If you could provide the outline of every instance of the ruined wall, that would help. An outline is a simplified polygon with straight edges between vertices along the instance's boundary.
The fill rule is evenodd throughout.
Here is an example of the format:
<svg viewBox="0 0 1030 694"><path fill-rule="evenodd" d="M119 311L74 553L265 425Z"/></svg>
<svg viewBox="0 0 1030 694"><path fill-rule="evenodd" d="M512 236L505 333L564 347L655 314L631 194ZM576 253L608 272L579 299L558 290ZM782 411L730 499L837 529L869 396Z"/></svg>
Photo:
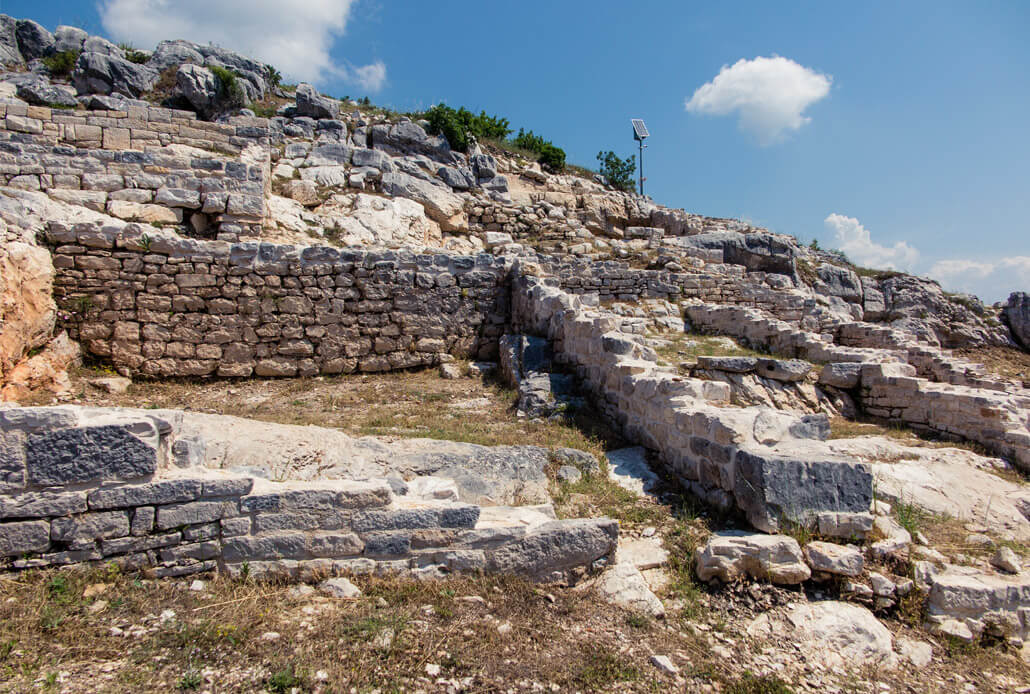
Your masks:
<svg viewBox="0 0 1030 694"><path fill-rule="evenodd" d="M507 319L506 260L492 256L418 255L410 251L371 251L283 245L189 240L165 233L150 237L134 224L117 229L86 224L70 227L52 222L48 232L56 269L55 292L59 305L69 313L68 331L88 352L110 360L116 366L149 376L301 376L387 370L438 364L445 353L486 358L496 354L497 343Z"/></svg>
<svg viewBox="0 0 1030 694"><path fill-rule="evenodd" d="M871 527L872 476L868 467L832 453L823 441L830 431L825 416L802 417L766 408L728 408L729 389L726 384L681 377L662 370L641 344L618 329L619 318L609 313L588 311L575 297L534 277L518 277L513 286L513 321L519 330L548 337L557 355L573 368L593 393L604 414L631 439L655 451L685 486L713 505L742 511L753 526L767 532L776 532L789 523L801 523L829 536L863 536Z"/></svg>
<svg viewBox="0 0 1030 694"><path fill-rule="evenodd" d="M301 579L313 574L402 572L435 577L460 570L520 574L537 579L565 579L567 571L584 569L615 552L618 524L608 519L552 521L527 529L523 524L479 523L481 507L452 501L396 497L385 479L275 482L198 466L180 468L176 465L205 443L180 434L173 413L74 407L0 409L0 571L90 562L113 562L127 569L142 569L157 577L187 575L215 569L254 576L285 575Z"/></svg>
<svg viewBox="0 0 1030 694"><path fill-rule="evenodd" d="M130 107L125 111L80 111L0 103L0 185L27 190L43 190L56 199L80 205L126 220L170 224L189 223L196 232L221 233L235 239L240 233L258 234L265 211L265 195L270 186L268 121L264 119L237 117L224 124L198 121L195 113L158 108ZM173 146L184 145L195 149L184 151Z"/></svg>

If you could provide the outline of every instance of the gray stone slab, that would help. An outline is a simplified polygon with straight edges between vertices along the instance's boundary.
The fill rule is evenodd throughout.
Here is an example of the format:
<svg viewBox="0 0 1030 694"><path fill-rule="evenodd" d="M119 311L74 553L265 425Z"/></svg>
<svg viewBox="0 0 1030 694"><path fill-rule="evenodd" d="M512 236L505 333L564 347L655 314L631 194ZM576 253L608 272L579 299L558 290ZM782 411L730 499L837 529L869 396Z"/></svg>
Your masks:
<svg viewBox="0 0 1030 694"><path fill-rule="evenodd" d="M56 493L52 492L30 492L11 497L0 497L0 518L6 519L21 518L34 518L64 516L76 513L81 513L87 510L85 492Z"/></svg>
<svg viewBox="0 0 1030 694"><path fill-rule="evenodd" d="M50 542L50 523L46 521L27 521L25 522L13 522L0 524L0 556L16 556L30 552L42 552L49 548Z"/></svg>
<svg viewBox="0 0 1030 694"><path fill-rule="evenodd" d="M201 480L184 479L182 480L170 480L140 485L123 486L97 490L89 494L89 505L91 509L106 509L165 504L191 501L196 499L201 495L202 485Z"/></svg>
<svg viewBox="0 0 1030 694"><path fill-rule="evenodd" d="M125 511L109 511L82 514L71 518L60 518L53 521L51 531L51 536L54 541L68 542L86 540L121 537L129 535L130 531L129 513Z"/></svg>
<svg viewBox="0 0 1030 694"><path fill-rule="evenodd" d="M197 501L183 504L177 504L158 508L155 526L158 530L165 530L182 526L193 525L210 522L239 515L236 502L220 501Z"/></svg>
<svg viewBox="0 0 1030 694"><path fill-rule="evenodd" d="M28 480L33 485L60 485L89 482L137 479L154 474L157 464L157 451L122 426L106 425L29 434L26 444L26 464Z"/></svg>
<svg viewBox="0 0 1030 694"><path fill-rule="evenodd" d="M288 533L269 534L260 536L245 536L235 537L223 540L222 547L222 555L224 560L228 562L237 562L258 559L288 559L303 558L307 556L307 539L305 534L300 532Z"/></svg>

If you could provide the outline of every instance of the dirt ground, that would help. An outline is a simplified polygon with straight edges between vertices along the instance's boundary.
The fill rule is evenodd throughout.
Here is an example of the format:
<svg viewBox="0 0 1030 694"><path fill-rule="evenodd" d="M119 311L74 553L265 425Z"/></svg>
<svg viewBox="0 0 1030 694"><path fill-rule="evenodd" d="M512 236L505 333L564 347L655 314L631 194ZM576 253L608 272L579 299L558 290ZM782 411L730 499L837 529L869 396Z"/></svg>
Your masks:
<svg viewBox="0 0 1030 694"><path fill-rule="evenodd" d="M692 571L694 549L711 530L740 526L738 519L713 516L670 487L651 498L636 498L599 475L571 485L554 483L552 493L559 516L606 515L619 519L623 535L636 536L654 530L670 552L667 586L658 590L668 616L660 621L609 606L588 587L542 586L502 577L455 577L441 583L353 576L364 595L349 602L281 585L209 576L193 591L190 579L157 581L104 566L0 575L0 692L139 692L162 691L253 692L595 692L726 692L732 694L783 694L787 692L1030 692L1030 667L1005 643L954 644L923 631L919 601L881 619L893 633L932 643L935 660L925 668L833 670L784 639L757 640L745 633L750 620L768 610L835 595L831 584L807 593L756 582L713 587L698 582ZM108 395L87 382L105 373L85 369L74 376L75 404L188 409L287 423L335 427L351 434L445 438L484 444L528 444L576 447L598 453L624 445L587 409L567 421L528 421L515 416L513 392L480 377L446 380L433 371L304 379L135 383L126 394ZM664 673L650 662L653 655L667 655L679 671Z"/></svg>

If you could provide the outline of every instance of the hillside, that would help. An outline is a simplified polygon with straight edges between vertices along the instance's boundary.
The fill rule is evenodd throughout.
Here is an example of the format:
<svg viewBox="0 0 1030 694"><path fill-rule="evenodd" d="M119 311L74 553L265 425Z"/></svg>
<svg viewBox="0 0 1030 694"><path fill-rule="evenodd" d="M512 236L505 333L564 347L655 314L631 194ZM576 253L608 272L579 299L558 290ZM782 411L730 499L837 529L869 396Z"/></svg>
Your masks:
<svg viewBox="0 0 1030 694"><path fill-rule="evenodd" d="M667 685L690 691L1025 691L1030 685L1030 488L1030 297L1019 292L994 307L915 276L854 266L846 257L743 222L665 207L565 162L557 145L512 130L502 118L440 107L409 115L324 95L308 84L284 85L275 68L220 48L174 39L147 50L121 47L72 27L47 28L0 14L0 476L0 689L279 691L409 690L436 691L651 691Z"/></svg>

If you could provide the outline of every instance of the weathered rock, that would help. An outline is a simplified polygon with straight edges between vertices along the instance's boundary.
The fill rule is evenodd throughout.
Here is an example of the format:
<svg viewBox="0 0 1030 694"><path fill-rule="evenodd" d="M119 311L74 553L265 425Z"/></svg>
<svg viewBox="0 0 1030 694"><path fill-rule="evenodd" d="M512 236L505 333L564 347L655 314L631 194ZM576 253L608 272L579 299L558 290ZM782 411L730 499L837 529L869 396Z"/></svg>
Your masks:
<svg viewBox="0 0 1030 694"><path fill-rule="evenodd" d="M1008 298L1002 314L1015 340L1026 349L1030 351L1030 294L1023 292L1012 292Z"/></svg>
<svg viewBox="0 0 1030 694"><path fill-rule="evenodd" d="M119 57L92 52L83 52L78 58L72 77L79 94L109 94L116 93L135 98L150 90L157 81L159 74L156 70L144 65L139 65Z"/></svg>
<svg viewBox="0 0 1030 694"><path fill-rule="evenodd" d="M743 531L726 531L713 534L696 558L696 571L699 578L705 581L717 578L725 582L731 582L747 576L757 579L766 579L773 583L784 584L797 584L809 579L812 572L805 563L798 543L792 538L784 536L756 534Z"/></svg>
<svg viewBox="0 0 1030 694"><path fill-rule="evenodd" d="M852 362L837 362L826 364L821 370L819 376L819 383L825 385L843 389L850 389L856 387L859 382L861 374L861 364Z"/></svg>
<svg viewBox="0 0 1030 694"><path fill-rule="evenodd" d="M131 379L123 377L111 376L113 377L105 377L90 379L89 384L108 393L115 394L120 394L125 393L132 384Z"/></svg>
<svg viewBox="0 0 1030 694"><path fill-rule="evenodd" d="M999 548L991 558L991 564L1002 571L1012 574L1016 574L1020 573L1022 566L1019 556L1009 547L1005 546Z"/></svg>
<svg viewBox="0 0 1030 694"><path fill-rule="evenodd" d="M699 356L696 361L699 369L723 371L737 373L749 373L754 371L758 363L758 359L753 357L733 357L711 356Z"/></svg>
<svg viewBox="0 0 1030 694"><path fill-rule="evenodd" d="M18 556L26 553L45 551L50 545L50 523L46 521L26 521L24 522L11 522L0 524L0 556Z"/></svg>
<svg viewBox="0 0 1030 694"><path fill-rule="evenodd" d="M868 665L893 667L896 661L891 633L868 609L854 604L832 601L821 601L796 605L783 612L768 613L757 618L748 628L748 633L757 637L786 639L795 644L810 657L829 667L853 668Z"/></svg>
<svg viewBox="0 0 1030 694"><path fill-rule="evenodd" d="M54 52L55 42L54 36L37 22L27 19L17 20L16 35L21 56L27 61L48 56Z"/></svg>
<svg viewBox="0 0 1030 694"><path fill-rule="evenodd" d="M757 360L755 372L759 376L785 382L795 382L803 380L812 368L812 364L798 360L786 360L766 359L762 358Z"/></svg>
<svg viewBox="0 0 1030 694"><path fill-rule="evenodd" d="M26 446L26 467L29 482L41 485L60 485L85 482L134 479L154 474L157 463L157 451L124 426L107 425L85 427L29 434ZM156 441L154 426L151 422L140 422L138 426L149 427L153 433L149 435Z"/></svg>
<svg viewBox="0 0 1030 694"><path fill-rule="evenodd" d="M574 483L580 481L582 478L582 472L576 467L568 465L564 465L559 468L556 474L557 479L562 482L569 483Z"/></svg>
<svg viewBox="0 0 1030 694"><path fill-rule="evenodd" d="M22 64L24 60L18 48L17 33L17 20L7 15L0 15L0 64L5 65L15 65Z"/></svg>
<svg viewBox="0 0 1030 694"><path fill-rule="evenodd" d="M21 83L17 88L17 96L30 104L46 106L76 107L78 103L72 90L60 85L53 85L43 80Z"/></svg>
<svg viewBox="0 0 1030 694"><path fill-rule="evenodd" d="M214 108L219 96L219 82L213 73L206 68L193 64L182 64L176 72L176 83L183 95L198 112L204 114L210 114L214 112Z"/></svg>
<svg viewBox="0 0 1030 694"><path fill-rule="evenodd" d="M608 474L610 479L620 486L638 495L642 495L660 484L660 478L651 470L647 460L647 451L643 447L638 446L611 451L605 454L608 465Z"/></svg>
<svg viewBox="0 0 1030 694"><path fill-rule="evenodd" d="M813 571L837 575L854 577L861 575L864 563L861 551L852 545L845 546L821 541L813 541L804 546L804 557Z"/></svg>
<svg viewBox="0 0 1030 694"><path fill-rule="evenodd" d="M356 599L362 595L362 591L345 577L336 577L324 581L319 584L318 588L325 593L333 597L344 599Z"/></svg>
<svg viewBox="0 0 1030 694"><path fill-rule="evenodd" d="M896 644L898 653L912 665L918 668L925 668L932 662L933 650L932 645L926 642L902 637L897 639Z"/></svg>
<svg viewBox="0 0 1030 694"><path fill-rule="evenodd" d="M12 241L0 248L0 375L6 374L29 350L43 346L51 334L56 322L56 305L54 301L52 287L54 272L50 254L46 249L25 243Z"/></svg>
<svg viewBox="0 0 1030 694"><path fill-rule="evenodd" d="M1030 578L1023 574L1016 576L1007 576L987 574L971 567L948 566L946 570L934 575L927 600L927 613L931 622L943 627L948 620L956 620L963 624L977 636L985 630L999 636L1014 636L1025 639L1030 635L1030 627L1023 614L1030 603Z"/></svg>
<svg viewBox="0 0 1030 694"><path fill-rule="evenodd" d="M58 53L69 51L77 51L82 50L84 42L89 38L89 34L85 31L76 27L62 25L57 27L54 33L54 41L55 39L54 51Z"/></svg>
<svg viewBox="0 0 1030 694"><path fill-rule="evenodd" d="M465 219L464 208L462 199L450 192L449 188L399 172L390 172L382 174L382 191L390 196L409 198L418 202L424 206L429 217L440 224L444 231L452 231L461 227Z"/></svg>
<svg viewBox="0 0 1030 694"><path fill-rule="evenodd" d="M525 536L522 540L510 543L489 553L488 567L493 572L522 574L532 578L546 578L553 574L577 566L587 565L594 561L610 556L617 546L618 523L611 519L601 519L560 521L544 524Z"/></svg>
<svg viewBox="0 0 1030 694"><path fill-rule="evenodd" d="M665 617L665 609L661 602L651 591L639 570L631 564L619 563L606 570L597 582L597 589L602 598L608 602L633 612L657 618Z"/></svg>
<svg viewBox="0 0 1030 694"><path fill-rule="evenodd" d="M301 83L297 86L296 93L297 115L306 116L317 119L337 119L339 114L339 104L336 100L323 96L317 92L313 86L307 83Z"/></svg>

